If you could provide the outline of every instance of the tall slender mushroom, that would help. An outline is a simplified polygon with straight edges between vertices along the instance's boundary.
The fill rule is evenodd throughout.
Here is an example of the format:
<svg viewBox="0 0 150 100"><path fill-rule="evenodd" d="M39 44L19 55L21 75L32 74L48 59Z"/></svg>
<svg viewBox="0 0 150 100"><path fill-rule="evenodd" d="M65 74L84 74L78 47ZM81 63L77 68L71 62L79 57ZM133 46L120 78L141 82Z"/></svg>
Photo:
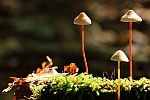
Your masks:
<svg viewBox="0 0 150 100"><path fill-rule="evenodd" d="M126 14L122 16L120 21L123 22L129 22L129 55L130 69L130 78L131 80L133 76L132 75L132 22L140 22L143 20L132 10L128 10Z"/></svg>
<svg viewBox="0 0 150 100"><path fill-rule="evenodd" d="M88 73L88 67L85 54L84 45L84 25L90 25L91 23L91 21L89 17L83 12L82 12L75 18L73 23L77 25L81 25L82 33L82 53L83 57L86 70L87 75Z"/></svg>
<svg viewBox="0 0 150 100"><path fill-rule="evenodd" d="M116 61L118 61L118 100L120 100L120 63L121 61L125 62L129 62L128 58L127 57L123 51L122 50L118 50L118 52L117 50L111 58L111 60Z"/></svg>

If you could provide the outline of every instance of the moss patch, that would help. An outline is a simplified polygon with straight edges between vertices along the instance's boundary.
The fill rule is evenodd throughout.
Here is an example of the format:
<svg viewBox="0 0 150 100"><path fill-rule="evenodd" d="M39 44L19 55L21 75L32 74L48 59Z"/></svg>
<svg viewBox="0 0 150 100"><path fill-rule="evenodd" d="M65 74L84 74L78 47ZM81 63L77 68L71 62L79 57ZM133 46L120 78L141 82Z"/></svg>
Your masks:
<svg viewBox="0 0 150 100"><path fill-rule="evenodd" d="M80 75L74 76L68 75L70 76L54 76L49 78L49 82L46 82L42 84L38 85L32 85L31 88L33 90L33 94L35 94L31 96L40 100L85 100L83 99L90 100L117 100L117 84L118 80L110 80L105 77L104 78L98 77L94 77L90 74L91 75L85 75L85 73L81 73ZM139 80L135 80L131 81L128 79L127 78L121 79L121 100L150 100L147 98L150 98L150 80L144 77Z"/></svg>

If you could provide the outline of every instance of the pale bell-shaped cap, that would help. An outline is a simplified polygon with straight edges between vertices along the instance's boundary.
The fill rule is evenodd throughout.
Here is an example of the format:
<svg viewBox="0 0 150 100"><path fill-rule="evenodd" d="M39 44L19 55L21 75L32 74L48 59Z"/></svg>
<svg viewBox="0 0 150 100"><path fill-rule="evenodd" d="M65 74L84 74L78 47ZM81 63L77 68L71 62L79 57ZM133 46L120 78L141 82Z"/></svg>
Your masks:
<svg viewBox="0 0 150 100"><path fill-rule="evenodd" d="M132 10L128 10L126 14L122 16L123 17L119 20L122 22L141 22L143 20Z"/></svg>
<svg viewBox="0 0 150 100"><path fill-rule="evenodd" d="M129 60L125 54L122 50L118 50L118 52L117 50L111 58L111 60L116 61L130 62L129 61Z"/></svg>
<svg viewBox="0 0 150 100"><path fill-rule="evenodd" d="M82 12L75 18L73 23L77 25L87 25L91 24L91 21L89 17L83 12Z"/></svg>

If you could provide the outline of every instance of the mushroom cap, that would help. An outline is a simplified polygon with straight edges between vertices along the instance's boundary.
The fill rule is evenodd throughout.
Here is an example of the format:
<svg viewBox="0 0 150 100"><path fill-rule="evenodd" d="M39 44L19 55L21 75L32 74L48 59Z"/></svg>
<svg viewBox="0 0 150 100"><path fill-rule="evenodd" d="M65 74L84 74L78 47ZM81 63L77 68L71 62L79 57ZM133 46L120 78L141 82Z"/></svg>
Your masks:
<svg viewBox="0 0 150 100"><path fill-rule="evenodd" d="M129 61L129 60L125 54L122 50L118 50L118 52L117 50L111 58L111 60L116 61L130 62Z"/></svg>
<svg viewBox="0 0 150 100"><path fill-rule="evenodd" d="M120 21L123 22L141 22L143 20L132 10L128 10L126 14L121 17Z"/></svg>
<svg viewBox="0 0 150 100"><path fill-rule="evenodd" d="M82 12L75 18L73 23L77 25L87 25L91 24L91 21L89 17L83 12Z"/></svg>

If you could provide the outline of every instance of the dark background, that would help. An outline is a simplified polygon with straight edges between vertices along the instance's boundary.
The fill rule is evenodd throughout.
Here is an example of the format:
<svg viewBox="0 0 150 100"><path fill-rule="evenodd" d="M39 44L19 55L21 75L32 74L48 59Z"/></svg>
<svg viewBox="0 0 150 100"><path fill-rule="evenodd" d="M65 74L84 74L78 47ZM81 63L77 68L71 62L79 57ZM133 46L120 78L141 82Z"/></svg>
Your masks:
<svg viewBox="0 0 150 100"><path fill-rule="evenodd" d="M12 76L21 77L26 77L30 73L36 70L36 68L41 67L41 63L46 60L46 56L52 58L54 65L58 66L58 72L62 72L63 66L68 65L71 63L75 63L79 68L79 73L85 72L85 70L81 52L81 26L74 25L73 22L74 18L82 11L86 13L92 20L92 24L88 26L85 26L85 50L88 64L89 68L89 73L95 76L103 76L103 72L106 71L110 77L114 69L117 73L117 62L109 61L114 52L120 49L124 51L128 56L128 23L124 23L120 22L120 18L130 9L132 9L144 20L140 23L133 23L133 78L138 79L142 77L150 78L150 12L150 0L0 0L0 91L7 87L7 84L13 81L8 77ZM129 63L121 63L121 77L129 77ZM0 94L0 100L11 100L13 95L14 89L7 94Z"/></svg>

